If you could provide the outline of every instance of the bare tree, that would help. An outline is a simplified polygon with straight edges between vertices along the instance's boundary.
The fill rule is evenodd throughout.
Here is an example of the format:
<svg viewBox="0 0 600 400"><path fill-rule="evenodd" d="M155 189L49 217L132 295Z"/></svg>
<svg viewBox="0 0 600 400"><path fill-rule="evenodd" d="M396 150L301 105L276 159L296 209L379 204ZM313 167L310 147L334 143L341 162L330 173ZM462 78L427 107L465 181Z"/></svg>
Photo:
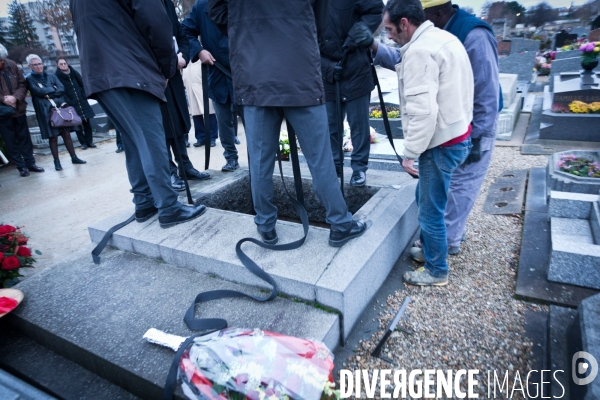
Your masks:
<svg viewBox="0 0 600 400"><path fill-rule="evenodd" d="M59 34L63 33L71 45L74 49L73 33L73 23L69 5L69 0L37 0L32 6L32 16L34 20L47 25L55 29ZM63 51L62 42L60 39L60 46L59 51Z"/></svg>

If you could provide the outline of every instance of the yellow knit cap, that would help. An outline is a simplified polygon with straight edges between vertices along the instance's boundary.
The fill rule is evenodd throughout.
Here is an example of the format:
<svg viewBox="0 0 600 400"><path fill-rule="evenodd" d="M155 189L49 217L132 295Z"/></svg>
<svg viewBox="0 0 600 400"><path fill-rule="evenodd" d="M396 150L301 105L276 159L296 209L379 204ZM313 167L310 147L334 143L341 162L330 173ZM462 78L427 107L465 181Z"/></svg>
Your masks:
<svg viewBox="0 0 600 400"><path fill-rule="evenodd" d="M437 6L450 2L450 0L421 0L421 2L423 9L425 9Z"/></svg>

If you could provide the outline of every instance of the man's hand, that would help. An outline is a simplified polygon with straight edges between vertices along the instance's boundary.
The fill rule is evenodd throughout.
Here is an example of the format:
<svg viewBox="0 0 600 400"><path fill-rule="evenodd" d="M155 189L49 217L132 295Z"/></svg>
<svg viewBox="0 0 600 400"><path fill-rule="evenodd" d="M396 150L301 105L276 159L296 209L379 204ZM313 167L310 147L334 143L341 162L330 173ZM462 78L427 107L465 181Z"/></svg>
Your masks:
<svg viewBox="0 0 600 400"><path fill-rule="evenodd" d="M353 25L348 34L348 38L346 39L345 43L350 49L354 44L354 47L370 47L374 40L371 31L365 23L359 20Z"/></svg>
<svg viewBox="0 0 600 400"><path fill-rule="evenodd" d="M481 138L472 138L471 140L472 144L472 148L470 153L466 160L465 160L464 164L467 164L480 161L481 157Z"/></svg>
<svg viewBox="0 0 600 400"><path fill-rule="evenodd" d="M178 69L182 69L185 68L186 64L186 62L182 55L181 51L180 53L177 54L178 60Z"/></svg>
<svg viewBox="0 0 600 400"><path fill-rule="evenodd" d="M402 164L402 166L406 172L410 175L414 177L418 177L419 173L419 171L418 170L414 168L414 160L410 159L404 158Z"/></svg>
<svg viewBox="0 0 600 400"><path fill-rule="evenodd" d="M206 50L202 50L199 54L198 56L202 64L214 65L215 59L212 55L211 53Z"/></svg>
<svg viewBox="0 0 600 400"><path fill-rule="evenodd" d="M14 108L16 108L17 101L16 97L15 97L11 95L6 95L8 96L4 96L4 100L3 102L7 105L11 106Z"/></svg>

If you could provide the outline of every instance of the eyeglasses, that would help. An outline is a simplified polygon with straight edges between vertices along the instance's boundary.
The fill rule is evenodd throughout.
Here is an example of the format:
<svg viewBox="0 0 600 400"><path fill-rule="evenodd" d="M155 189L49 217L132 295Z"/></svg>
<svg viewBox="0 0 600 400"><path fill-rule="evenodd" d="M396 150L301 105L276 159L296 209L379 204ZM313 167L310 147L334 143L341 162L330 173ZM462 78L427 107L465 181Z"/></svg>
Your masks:
<svg viewBox="0 0 600 400"><path fill-rule="evenodd" d="M33 67L40 66L44 65L41 63L37 63L33 64L29 64Z"/></svg>

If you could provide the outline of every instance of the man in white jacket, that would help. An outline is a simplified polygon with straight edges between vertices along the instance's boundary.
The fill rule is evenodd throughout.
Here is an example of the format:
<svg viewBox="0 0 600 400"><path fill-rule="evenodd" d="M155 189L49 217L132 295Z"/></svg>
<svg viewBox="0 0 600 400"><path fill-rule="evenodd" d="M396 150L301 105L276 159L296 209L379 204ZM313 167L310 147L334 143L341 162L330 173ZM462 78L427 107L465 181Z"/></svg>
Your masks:
<svg viewBox="0 0 600 400"><path fill-rule="evenodd" d="M432 23L426 20L420 0L389 0L384 11L384 25L389 37L401 46L401 63L395 66L398 76L403 129L405 139L403 168L410 174L419 176L416 196L419 209L419 220L425 265L416 271L408 272L403 276L406 283L417 285L446 285L448 281L448 266L446 260L448 253L446 230L444 219L448 190L453 171L465 161L471 149L470 133L473 114L473 98L474 86L473 75L469 59L463 45L454 35L434 27ZM419 169L415 169L414 162L418 157ZM390 64L382 61L382 65Z"/></svg>

